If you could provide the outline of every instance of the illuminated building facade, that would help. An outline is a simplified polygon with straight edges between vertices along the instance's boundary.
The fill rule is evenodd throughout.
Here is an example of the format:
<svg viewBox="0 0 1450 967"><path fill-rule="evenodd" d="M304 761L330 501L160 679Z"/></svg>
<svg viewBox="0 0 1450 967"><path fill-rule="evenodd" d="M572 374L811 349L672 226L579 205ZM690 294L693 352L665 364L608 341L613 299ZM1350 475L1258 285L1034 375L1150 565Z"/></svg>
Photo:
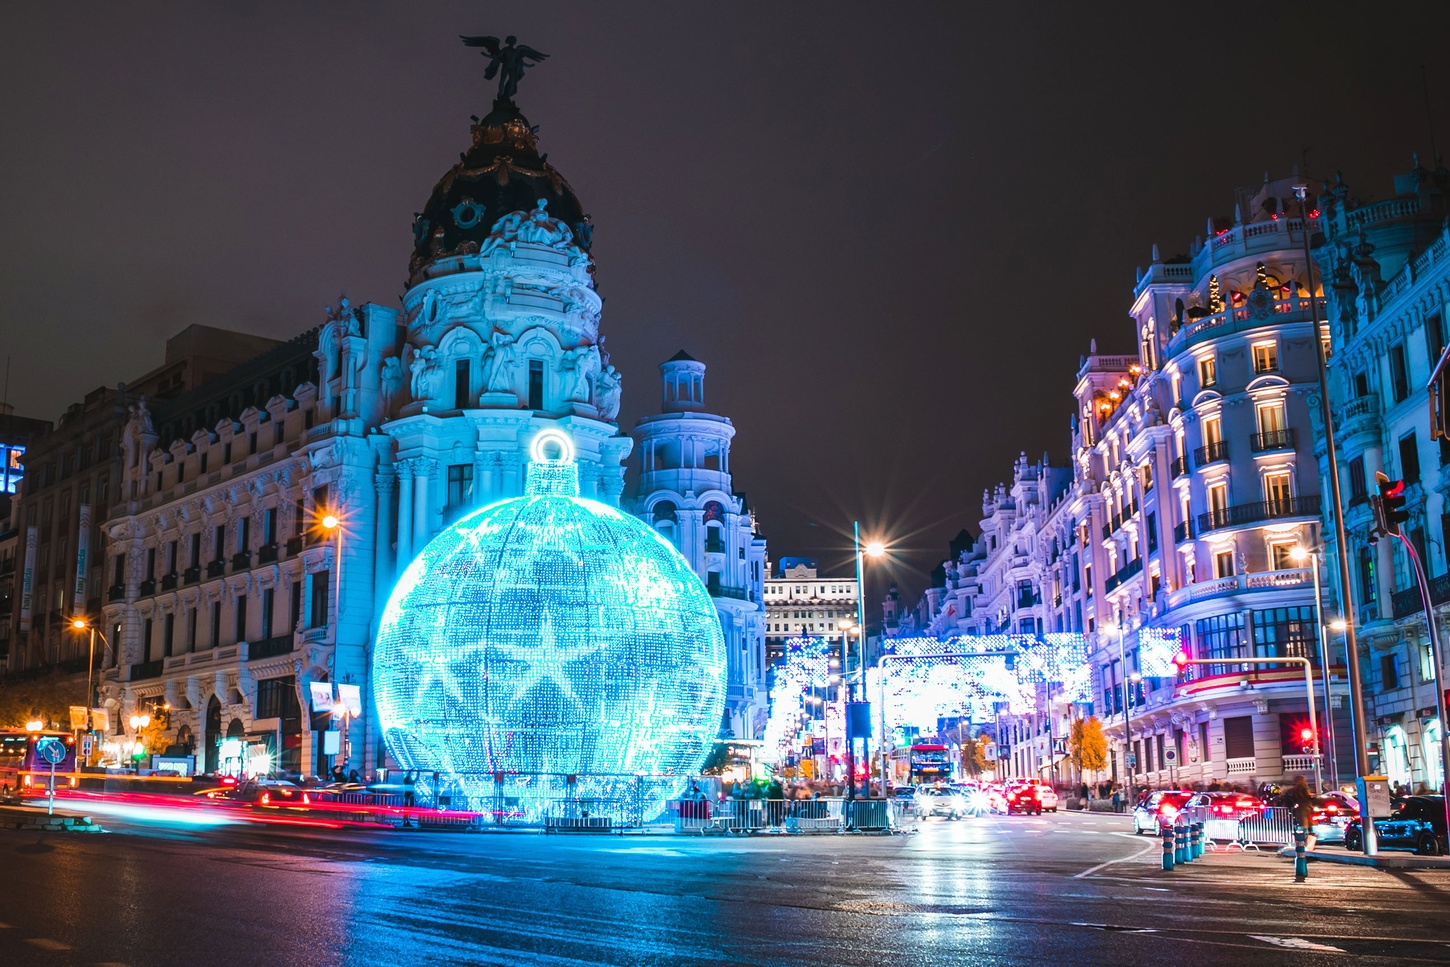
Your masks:
<svg viewBox="0 0 1450 967"><path fill-rule="evenodd" d="M1019 461L1012 491L1000 488L984 501L983 540L959 557L945 584L898 624L935 635L969 627L1024 631L1029 626L1085 633L1094 676L1092 710L1103 722L1111 745L1111 775L1153 785L1219 781L1249 785L1312 773L1314 763L1300 734L1308 719L1302 672L1297 667L1235 665L1233 657L1304 656L1319 661L1312 574L1290 551L1319 546L1320 485L1310 413L1317 396L1316 357L1303 253L1303 223L1295 214L1292 178L1239 192L1233 218L1215 219L1187 255L1153 261L1138 277L1131 309L1135 354L1104 354L1094 346L1077 373L1070 484L1043 488L1037 510L1023 516L1024 461ZM1065 729L1056 715L1005 716L1001 741L1013 774L1048 775ZM1178 677L1169 668L1145 666L1142 642L1160 643L1164 634L1178 635L1191 656L1225 661ZM1333 662L1337 729L1346 735L1342 657ZM1125 684L1131 736L1124 740Z"/></svg>
<svg viewBox="0 0 1450 967"><path fill-rule="evenodd" d="M633 502L635 512L676 546L706 586L718 612L724 636L727 661L727 708L722 730L731 738L758 739L767 713L766 666L765 540L759 533L744 494L735 491L730 466L730 447L736 431L730 419L705 411L704 396L705 365L681 351L661 365L661 413L641 418L635 429L641 471Z"/></svg>
<svg viewBox="0 0 1450 967"><path fill-rule="evenodd" d="M779 563L779 572L764 582L765 622L765 644L768 663L774 668L784 656L788 639L799 637L819 637L839 639L842 635L840 624L844 621L856 622L858 617L858 587L855 579L819 576L816 560L807 558L783 558Z"/></svg>
<svg viewBox="0 0 1450 967"><path fill-rule="evenodd" d="M1407 787L1440 787L1439 724L1423 602L1406 553L1398 540L1368 541L1373 522L1367 496L1375 492L1375 471L1405 482L1410 522L1404 527L1425 565L1437 617L1444 629L1450 602L1446 549L1450 536L1450 502L1446 496L1450 443L1432 438L1430 402L1426 387L1447 346L1447 304L1450 300L1450 233L1445 223L1450 176L1442 166L1431 172L1417 165L1394 180L1394 194L1377 202L1362 202L1338 179L1318 196L1324 235L1314 255L1329 282L1327 297L1333 348L1329 369L1331 399L1335 402L1341 483L1351 555L1351 585L1368 709L1365 718L1371 769ZM1337 574L1337 548L1333 529L1325 531L1332 574ZM1318 453L1327 473L1327 454Z"/></svg>
<svg viewBox="0 0 1450 967"><path fill-rule="evenodd" d="M178 396L275 343L268 338L193 324L167 340L162 365L117 387L98 387L66 409L53 428L33 436L25 454L25 471L12 517L17 541L15 571L2 579L12 583L13 610L7 621L11 642L5 666L11 671L58 665L84 671L89 640L72 632L68 624L75 612L100 616L110 575L105 569L103 523L117 499L122 469L122 433L129 409L146 400L154 405Z"/></svg>

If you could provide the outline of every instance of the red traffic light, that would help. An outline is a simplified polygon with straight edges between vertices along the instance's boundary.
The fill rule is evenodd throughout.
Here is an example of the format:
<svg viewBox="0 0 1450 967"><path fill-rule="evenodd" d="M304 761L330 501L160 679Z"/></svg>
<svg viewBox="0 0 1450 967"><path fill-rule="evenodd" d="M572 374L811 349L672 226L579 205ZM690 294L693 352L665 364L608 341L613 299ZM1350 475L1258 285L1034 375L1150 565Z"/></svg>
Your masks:
<svg viewBox="0 0 1450 967"><path fill-rule="evenodd" d="M1378 494L1377 498L1373 499L1377 530L1381 534L1389 536L1398 536L1402 533L1401 525L1409 521L1410 515L1406 508L1405 485L1403 480L1390 480L1384 473L1377 471L1375 475Z"/></svg>
<svg viewBox="0 0 1450 967"><path fill-rule="evenodd" d="M1189 655L1184 652L1178 652L1173 659L1174 664L1181 669L1186 666L1190 659Z"/></svg>
<svg viewBox="0 0 1450 967"><path fill-rule="evenodd" d="M1308 728L1302 728L1300 734L1301 739L1307 742L1311 740L1314 734L1312 730Z"/></svg>

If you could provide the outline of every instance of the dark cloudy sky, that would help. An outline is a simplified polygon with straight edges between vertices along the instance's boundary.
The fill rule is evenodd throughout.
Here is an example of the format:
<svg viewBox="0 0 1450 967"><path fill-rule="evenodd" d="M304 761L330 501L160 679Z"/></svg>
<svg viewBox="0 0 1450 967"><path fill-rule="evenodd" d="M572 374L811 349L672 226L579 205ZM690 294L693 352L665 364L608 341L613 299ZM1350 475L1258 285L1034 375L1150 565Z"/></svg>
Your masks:
<svg viewBox="0 0 1450 967"><path fill-rule="evenodd" d="M51 418L93 386L135 377L160 362L164 337L194 321L286 338L316 324L337 292L395 306L406 274L411 217L468 140L468 118L490 106L481 57L457 44L457 33L513 33L552 56L524 80L518 100L592 216L609 345L625 377L624 426L658 406L657 363L682 348L710 364L707 403L736 422L735 484L749 493L774 554L812 554L845 569L851 519L895 544L891 574L915 591L960 525L977 525L982 489L1007 476L1019 450L1066 459L1071 383L1089 339L1131 350L1130 288L1153 243L1181 252L1211 214L1231 214L1234 188L1286 173L1308 147L1311 176L1342 170L1356 191L1379 196L1430 142L1419 65L1426 64L1439 143L1450 146L1450 4L730 3L191 3L8 3L0 19L0 351L12 358L9 397L22 414Z"/></svg>

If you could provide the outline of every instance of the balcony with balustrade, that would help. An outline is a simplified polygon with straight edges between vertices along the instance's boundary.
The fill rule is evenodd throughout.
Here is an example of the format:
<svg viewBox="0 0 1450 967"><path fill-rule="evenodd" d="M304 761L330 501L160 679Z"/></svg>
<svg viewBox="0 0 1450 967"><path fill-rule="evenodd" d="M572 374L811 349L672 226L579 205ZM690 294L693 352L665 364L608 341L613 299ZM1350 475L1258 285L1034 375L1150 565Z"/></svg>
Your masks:
<svg viewBox="0 0 1450 967"><path fill-rule="evenodd" d="M1283 450L1291 450L1295 448L1296 440L1295 431L1291 428L1263 432L1255 434L1251 437L1251 450L1255 453L1262 453Z"/></svg>
<svg viewBox="0 0 1450 967"><path fill-rule="evenodd" d="M1197 525L1200 534L1233 527L1248 526L1268 521L1298 518L1318 518L1320 514L1320 496L1289 497L1213 509L1198 516Z"/></svg>
<svg viewBox="0 0 1450 967"><path fill-rule="evenodd" d="M1228 447L1226 441L1215 441L1198 448L1194 452L1194 461L1196 466L1201 467L1214 462L1224 461L1228 459Z"/></svg>

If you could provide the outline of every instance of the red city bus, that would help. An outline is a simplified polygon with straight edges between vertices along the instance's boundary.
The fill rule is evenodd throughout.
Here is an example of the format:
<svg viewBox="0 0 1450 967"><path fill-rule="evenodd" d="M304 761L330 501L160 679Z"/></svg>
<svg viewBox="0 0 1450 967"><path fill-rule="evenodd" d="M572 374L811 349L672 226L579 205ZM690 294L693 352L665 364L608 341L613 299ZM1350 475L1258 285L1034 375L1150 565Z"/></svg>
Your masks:
<svg viewBox="0 0 1450 967"><path fill-rule="evenodd" d="M0 730L0 797L23 796L42 796L48 793L52 765L37 752L37 744L43 737L52 737L62 742L66 750L66 757L54 766L56 788L76 787L78 780L75 736L69 733L50 731Z"/></svg>

